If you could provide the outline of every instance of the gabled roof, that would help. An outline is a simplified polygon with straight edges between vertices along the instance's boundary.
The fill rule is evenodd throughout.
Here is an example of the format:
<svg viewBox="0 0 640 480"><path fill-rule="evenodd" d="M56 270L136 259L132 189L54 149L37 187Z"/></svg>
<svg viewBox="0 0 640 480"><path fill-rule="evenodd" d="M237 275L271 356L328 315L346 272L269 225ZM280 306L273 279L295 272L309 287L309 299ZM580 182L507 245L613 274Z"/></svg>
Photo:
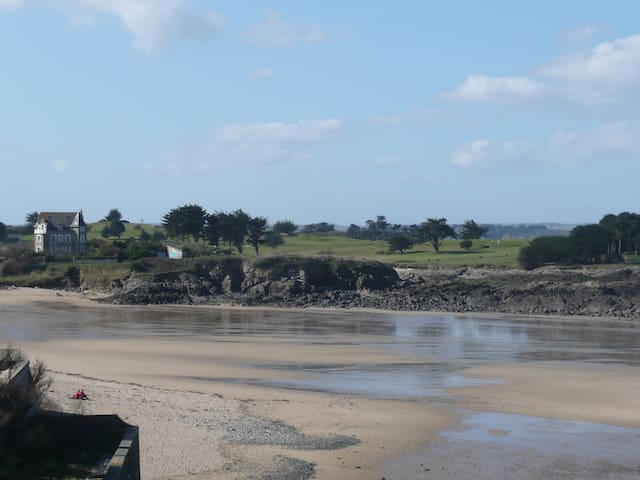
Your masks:
<svg viewBox="0 0 640 480"><path fill-rule="evenodd" d="M64 228L70 228L82 226L86 226L83 217L82 211L77 212L41 212L38 217L37 223L39 224L46 223L55 228L63 227Z"/></svg>

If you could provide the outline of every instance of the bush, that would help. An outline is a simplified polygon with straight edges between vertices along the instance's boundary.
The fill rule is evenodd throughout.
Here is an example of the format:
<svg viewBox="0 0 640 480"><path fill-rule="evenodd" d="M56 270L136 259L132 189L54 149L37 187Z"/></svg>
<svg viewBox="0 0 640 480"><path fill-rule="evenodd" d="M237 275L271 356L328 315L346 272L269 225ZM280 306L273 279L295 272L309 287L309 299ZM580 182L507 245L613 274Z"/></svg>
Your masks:
<svg viewBox="0 0 640 480"><path fill-rule="evenodd" d="M547 263L566 263L570 261L573 249L571 239L567 237L555 236L545 236L533 239L528 245L521 247L518 258L519 263L525 270L531 270L539 267Z"/></svg>
<svg viewBox="0 0 640 480"><path fill-rule="evenodd" d="M24 275L28 274L36 268L37 263L36 258L32 250L26 248L13 246L5 249L2 252L6 258L0 265L0 276L7 276Z"/></svg>
<svg viewBox="0 0 640 480"><path fill-rule="evenodd" d="M472 240L467 239L460 241L460 247L466 250L469 250L471 247L472 249L473 244Z"/></svg>

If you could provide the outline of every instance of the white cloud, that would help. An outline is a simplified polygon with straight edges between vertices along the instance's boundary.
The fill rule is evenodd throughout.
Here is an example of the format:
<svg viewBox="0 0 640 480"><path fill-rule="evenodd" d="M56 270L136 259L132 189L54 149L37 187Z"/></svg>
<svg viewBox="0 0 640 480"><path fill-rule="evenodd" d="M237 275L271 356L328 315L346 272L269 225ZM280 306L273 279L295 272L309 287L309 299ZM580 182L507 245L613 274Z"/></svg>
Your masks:
<svg viewBox="0 0 640 480"><path fill-rule="evenodd" d="M178 146L162 154L159 161L147 164L147 168L151 170L174 173L193 173L204 172L219 168L246 165L257 166L265 170L282 169L293 162L306 161L313 157L313 151L316 146L338 142L343 136L341 121L334 119L303 119L292 123L275 122L247 125L231 125L215 129L206 139Z"/></svg>
<svg viewBox="0 0 640 480"><path fill-rule="evenodd" d="M581 43L590 40L598 34L606 30L604 26L593 24L584 24L580 25L573 25L560 34L560 39L565 43L572 44Z"/></svg>
<svg viewBox="0 0 640 480"><path fill-rule="evenodd" d="M449 116L449 112L444 110L428 109L414 109L402 112L398 112L390 114L373 116L370 120L375 125L390 125L394 126L404 124L413 124L428 123L434 121L440 120Z"/></svg>
<svg viewBox="0 0 640 480"><path fill-rule="evenodd" d="M56 160L51 163L51 169L53 173L58 174L64 174L69 172L73 169L71 163L65 160Z"/></svg>
<svg viewBox="0 0 640 480"><path fill-rule="evenodd" d="M453 165L465 169L494 167L507 165L540 164L559 164L576 163L603 157L609 158L613 155L620 153L640 153L640 122L635 121L610 123L593 130L582 132L558 131L554 133L545 141L539 144L522 141L494 142L484 139L473 141L461 147L452 153L450 160Z"/></svg>
<svg viewBox="0 0 640 480"><path fill-rule="evenodd" d="M486 162L491 144L489 140L485 139L481 139L470 142L454 152L451 157L451 163L459 167L466 168L470 168Z"/></svg>
<svg viewBox="0 0 640 480"><path fill-rule="evenodd" d="M617 102L639 93L637 86L640 81L640 34L601 43L591 50L555 60L536 68L531 76L518 76L496 77L475 74L469 75L461 85L452 90L442 94L442 98L464 102L503 102L553 100L590 105Z"/></svg>
<svg viewBox="0 0 640 480"><path fill-rule="evenodd" d="M318 43L327 40L327 34L325 30L318 25L310 24L303 25L294 23L283 18L279 13L272 11L265 12L263 20L259 23L251 27L247 32L247 36L250 42L255 45L271 47L290 47L302 44Z"/></svg>
<svg viewBox="0 0 640 480"><path fill-rule="evenodd" d="M249 125L234 125L222 127L214 132L213 139L218 142L233 143L269 144L296 143L322 143L335 140L340 134L341 121L334 119L301 119L294 123L286 123L278 122Z"/></svg>
<svg viewBox="0 0 640 480"><path fill-rule="evenodd" d="M201 40L221 31L224 21L223 17L213 9L202 11L195 8L189 0L45 0L38 2L31 0L0 0L0 5L23 5L43 3L48 6L62 11L68 16L73 26L88 26L96 24L98 16L106 14L116 16L125 28L133 35L135 48L147 52L152 52L162 48L172 41L180 39Z"/></svg>
<svg viewBox="0 0 640 480"><path fill-rule="evenodd" d="M446 93L445 96L450 99L468 102L507 102L523 100L529 100L542 98L548 94L548 87L540 82L524 77L489 77L481 75L469 75L465 80L462 85L451 91Z"/></svg>
<svg viewBox="0 0 640 480"><path fill-rule="evenodd" d="M608 90L629 87L636 87L640 77L640 33L629 37L601 43L586 53L578 54L571 57L559 59L537 69L536 73L540 76L572 84L585 84L590 85Z"/></svg>
<svg viewBox="0 0 640 480"><path fill-rule="evenodd" d="M267 68L258 68L258 69L251 71L249 74L251 77L261 79L267 79L272 77L273 73L271 69Z"/></svg>

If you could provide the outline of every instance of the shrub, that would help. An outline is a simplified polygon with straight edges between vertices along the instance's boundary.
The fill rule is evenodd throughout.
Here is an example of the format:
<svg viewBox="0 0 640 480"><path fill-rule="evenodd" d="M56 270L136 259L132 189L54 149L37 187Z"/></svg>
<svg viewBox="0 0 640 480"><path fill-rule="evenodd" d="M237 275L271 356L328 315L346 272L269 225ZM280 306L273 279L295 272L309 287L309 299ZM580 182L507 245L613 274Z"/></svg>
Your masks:
<svg viewBox="0 0 640 480"><path fill-rule="evenodd" d="M469 250L471 247L472 249L473 244L472 240L467 239L460 241L460 247L466 250Z"/></svg>
<svg viewBox="0 0 640 480"><path fill-rule="evenodd" d="M571 260L572 246L571 239L567 237L555 236L544 236L533 239L528 245L521 247L518 258L519 263L524 269L531 270L539 267L547 263L565 263Z"/></svg>

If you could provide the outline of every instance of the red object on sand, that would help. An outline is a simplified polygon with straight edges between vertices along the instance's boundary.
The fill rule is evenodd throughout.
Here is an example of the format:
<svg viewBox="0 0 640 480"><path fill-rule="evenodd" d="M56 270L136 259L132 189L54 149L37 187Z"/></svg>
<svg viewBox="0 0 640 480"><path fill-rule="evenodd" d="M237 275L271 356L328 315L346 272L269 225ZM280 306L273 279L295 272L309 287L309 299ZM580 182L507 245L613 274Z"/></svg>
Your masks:
<svg viewBox="0 0 640 480"><path fill-rule="evenodd" d="M81 389L79 390L78 390L70 397L73 399L87 400L88 399L88 395Z"/></svg>

